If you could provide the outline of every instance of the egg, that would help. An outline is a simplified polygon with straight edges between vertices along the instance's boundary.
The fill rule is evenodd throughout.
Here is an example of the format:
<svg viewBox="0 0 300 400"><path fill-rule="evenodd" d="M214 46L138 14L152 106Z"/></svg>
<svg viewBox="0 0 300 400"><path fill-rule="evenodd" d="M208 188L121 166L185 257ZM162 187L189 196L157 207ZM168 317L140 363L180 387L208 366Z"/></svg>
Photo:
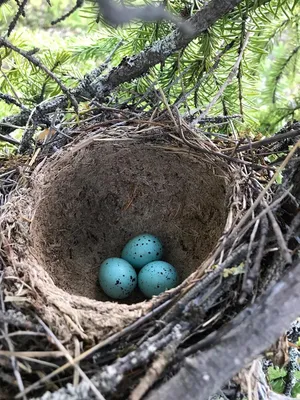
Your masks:
<svg viewBox="0 0 300 400"><path fill-rule="evenodd" d="M121 257L130 263L134 267L138 269L153 261L161 260L163 253L163 246L161 241L154 235L145 233L137 236L133 238L126 244L121 253Z"/></svg>
<svg viewBox="0 0 300 400"><path fill-rule="evenodd" d="M178 276L175 268L170 264L166 262L162 261L154 261L144 266L140 271L138 275L138 284L139 288L144 295L149 298L155 295L158 295L166 290L173 288L178 284Z"/></svg>
<svg viewBox="0 0 300 400"><path fill-rule="evenodd" d="M123 299L129 296L135 288L137 284L137 275L135 270L128 262L123 259L119 258L107 258L101 265L99 271L99 282L102 289L108 296L114 299Z"/></svg>

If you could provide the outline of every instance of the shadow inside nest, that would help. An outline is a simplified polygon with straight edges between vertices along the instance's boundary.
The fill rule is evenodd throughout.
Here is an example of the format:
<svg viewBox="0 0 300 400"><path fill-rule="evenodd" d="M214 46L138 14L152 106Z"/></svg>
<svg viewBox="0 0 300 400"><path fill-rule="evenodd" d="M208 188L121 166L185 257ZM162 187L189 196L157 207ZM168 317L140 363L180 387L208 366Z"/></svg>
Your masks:
<svg viewBox="0 0 300 400"><path fill-rule="evenodd" d="M56 285L69 293L103 301L109 300L101 290L96 279L99 266L106 258L119 256L123 246L129 239L140 233L149 232L159 237L165 244L165 260L176 267L181 282L190 276L207 256L221 235L225 223L227 202L227 191L221 170L215 173L199 159L194 159L188 155L145 144L115 141L106 143L96 142L81 150L68 153L58 161L52 164L50 173L47 167L43 169L44 181L36 187L34 196L39 199L31 226L32 244L40 264L44 266ZM124 301L130 304L145 300L137 290Z"/></svg>

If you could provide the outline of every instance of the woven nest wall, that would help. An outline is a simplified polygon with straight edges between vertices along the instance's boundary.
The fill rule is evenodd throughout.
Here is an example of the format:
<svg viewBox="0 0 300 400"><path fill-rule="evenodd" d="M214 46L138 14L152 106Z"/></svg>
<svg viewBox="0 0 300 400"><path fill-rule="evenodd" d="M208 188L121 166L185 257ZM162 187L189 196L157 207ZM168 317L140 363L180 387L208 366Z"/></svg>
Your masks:
<svg viewBox="0 0 300 400"><path fill-rule="evenodd" d="M176 292L188 289L200 276L212 251L216 248L228 221L229 200L233 193L234 182L224 165L182 145L176 145L167 141L157 143L143 140L120 140L107 134L105 138L97 137L80 140L39 163L28 180L21 181L5 206L1 221L3 246L9 267L5 269L6 296L24 307L30 307L42 317L62 340L68 341L75 334L88 341L104 337L125 327ZM106 258L120 255L121 249L130 238L144 232L153 233L161 238L165 245L165 260L174 265L179 273L180 286L148 301L137 291L123 301L112 301L101 291L97 278L99 265Z"/></svg>

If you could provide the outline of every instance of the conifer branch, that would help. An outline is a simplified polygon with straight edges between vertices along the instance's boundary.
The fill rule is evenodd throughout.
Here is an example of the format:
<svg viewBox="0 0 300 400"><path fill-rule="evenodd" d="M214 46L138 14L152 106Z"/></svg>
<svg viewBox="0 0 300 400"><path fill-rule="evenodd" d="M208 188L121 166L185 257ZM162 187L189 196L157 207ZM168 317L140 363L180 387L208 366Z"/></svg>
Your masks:
<svg viewBox="0 0 300 400"><path fill-rule="evenodd" d="M77 88L71 92L77 101L85 101L94 97L99 101L103 100L108 94L122 83L129 82L149 71L149 69L157 64L162 63L172 54L185 47L194 39L213 25L214 23L234 9L242 0L211 0L188 21L193 28L193 30L186 34L177 29L164 38L158 41L138 54L129 58L125 57L118 67L114 68L105 76L94 76L93 72L86 76ZM66 96L61 95L44 103L37 109L43 114L48 114L55 111L57 107L63 109L67 107L68 103ZM27 111L20 114L5 118L1 122L8 123L14 125L25 125L28 117ZM8 134L11 130L7 128L0 127L0 133L4 134ZM26 53L19 50L19 54ZM65 86L63 92L66 93ZM14 45L14 49L18 50Z"/></svg>
<svg viewBox="0 0 300 400"><path fill-rule="evenodd" d="M40 60L39 60L33 56L32 52L27 52L21 49L14 45L4 38L0 36L0 47L3 46L14 51L22 56L35 66L42 70L57 83L60 88L67 97L71 102L75 109L76 110L78 109L78 105L76 99L68 89L46 66L42 64Z"/></svg>

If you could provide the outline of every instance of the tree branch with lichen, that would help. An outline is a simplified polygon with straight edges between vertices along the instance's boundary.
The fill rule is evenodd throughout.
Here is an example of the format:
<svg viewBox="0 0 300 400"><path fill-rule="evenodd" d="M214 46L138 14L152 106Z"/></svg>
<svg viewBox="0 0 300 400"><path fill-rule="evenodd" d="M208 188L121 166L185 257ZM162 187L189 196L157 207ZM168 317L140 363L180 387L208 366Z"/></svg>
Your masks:
<svg viewBox="0 0 300 400"><path fill-rule="evenodd" d="M155 42L155 43L139 53L131 57L125 57L121 62L118 67L111 69L106 75L102 76L97 68L85 77L76 89L70 91L71 95L79 102L90 100L95 97L101 101L116 88L123 83L128 82L148 72L151 67L164 62L171 55L184 48L194 39L213 25L217 21L236 7L242 0L212 0L188 20L192 28L188 33L183 33L180 29L176 29L164 38ZM34 115L38 119L37 111L46 115L53 112L58 108L65 109L68 105L68 97L65 95L60 95L43 103L41 106L37 106ZM22 125L26 124L28 117L28 112L22 112L19 114L4 118L1 122L16 125ZM0 126L0 133L5 135L10 133L11 129Z"/></svg>

